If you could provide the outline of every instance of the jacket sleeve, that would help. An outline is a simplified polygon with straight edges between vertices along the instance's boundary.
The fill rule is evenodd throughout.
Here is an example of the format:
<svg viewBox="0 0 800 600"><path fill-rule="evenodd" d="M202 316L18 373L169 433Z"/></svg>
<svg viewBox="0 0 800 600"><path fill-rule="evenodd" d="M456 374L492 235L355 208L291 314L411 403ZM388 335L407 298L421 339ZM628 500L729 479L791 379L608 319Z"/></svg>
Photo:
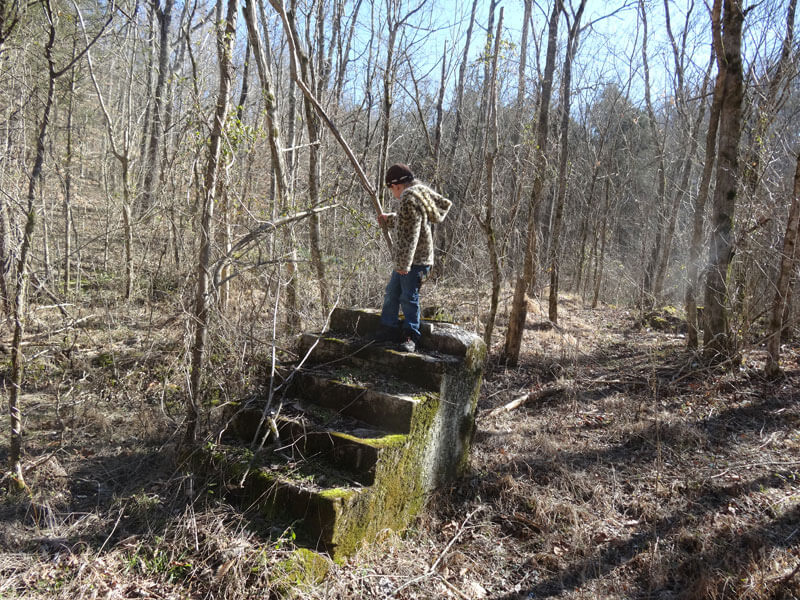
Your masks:
<svg viewBox="0 0 800 600"><path fill-rule="evenodd" d="M395 226L397 238L395 242L395 268L399 271L409 271L411 267L413 258L421 230L422 216L410 199L404 198L397 216Z"/></svg>
<svg viewBox="0 0 800 600"><path fill-rule="evenodd" d="M392 229L396 226L397 218L397 214L395 213L387 213L386 216L387 217L386 222L387 228Z"/></svg>

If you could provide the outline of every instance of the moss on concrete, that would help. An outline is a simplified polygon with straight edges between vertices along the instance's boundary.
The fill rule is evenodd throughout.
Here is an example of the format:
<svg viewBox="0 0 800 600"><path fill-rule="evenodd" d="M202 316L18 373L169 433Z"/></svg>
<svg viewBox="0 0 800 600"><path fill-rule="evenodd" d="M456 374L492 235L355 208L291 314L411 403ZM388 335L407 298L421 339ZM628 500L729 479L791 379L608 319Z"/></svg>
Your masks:
<svg viewBox="0 0 800 600"><path fill-rule="evenodd" d="M354 499L343 512L333 532L330 551L333 558L338 561L355 551L363 541L376 538L380 532L386 529L402 529L419 513L431 488L425 471L420 468L429 440L432 424L438 412L439 396L434 394L427 394L415 411L410 433L406 436L397 436L396 441L405 438L405 443L384 447L377 464L374 485Z"/></svg>
<svg viewBox="0 0 800 600"><path fill-rule="evenodd" d="M345 440L379 449L389 448L402 446L406 441L408 436L401 434L388 435L374 438L362 438L350 434L339 432L331 432L331 435L340 439Z"/></svg>
<svg viewBox="0 0 800 600"><path fill-rule="evenodd" d="M319 492L319 495L324 498L332 500L348 500L353 497L354 493L353 489L339 488L332 488L330 489L326 489Z"/></svg>

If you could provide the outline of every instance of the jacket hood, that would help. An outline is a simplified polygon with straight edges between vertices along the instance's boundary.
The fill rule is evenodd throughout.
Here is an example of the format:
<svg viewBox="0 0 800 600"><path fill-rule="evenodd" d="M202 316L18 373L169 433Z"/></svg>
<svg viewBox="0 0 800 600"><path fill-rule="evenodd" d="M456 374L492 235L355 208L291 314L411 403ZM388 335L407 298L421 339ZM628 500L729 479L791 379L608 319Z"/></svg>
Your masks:
<svg viewBox="0 0 800 600"><path fill-rule="evenodd" d="M422 184L415 184L403 191L403 196L411 200L415 207L422 211L426 214L428 221L432 223L440 223L444 219L452 205L451 201Z"/></svg>

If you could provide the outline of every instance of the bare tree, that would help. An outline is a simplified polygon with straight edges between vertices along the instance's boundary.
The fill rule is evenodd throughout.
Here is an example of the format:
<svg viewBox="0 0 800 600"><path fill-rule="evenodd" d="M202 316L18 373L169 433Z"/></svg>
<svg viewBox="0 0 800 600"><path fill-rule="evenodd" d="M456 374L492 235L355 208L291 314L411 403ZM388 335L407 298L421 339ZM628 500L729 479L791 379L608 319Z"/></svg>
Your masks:
<svg viewBox="0 0 800 600"><path fill-rule="evenodd" d="M736 354L736 344L729 326L727 276L734 250L733 237L733 222L738 186L739 167L738 150L741 131L741 117L743 93L743 72L741 52L742 31L745 14L738 0L715 0L713 7L712 28L715 41L719 71L723 76L720 113L718 157L713 201L712 230L705 290L704 331L704 354L709 360L730 359Z"/></svg>
<svg viewBox="0 0 800 600"><path fill-rule="evenodd" d="M28 256L34 231L36 187L41 175L45 152L45 143L55 92L56 70L53 58L53 52L56 36L56 23L49 0L41 3L49 26L48 38L44 45L44 52L48 67L48 88L37 139L35 160L29 181L26 213L27 217L18 261L14 310L14 333L12 343L11 385L9 395L9 408L11 431L9 454L10 470L14 484L20 489L26 489L21 461L22 441L22 426L21 409L19 405L24 368L24 358L21 345L26 316L26 299L28 279Z"/></svg>
<svg viewBox="0 0 800 600"><path fill-rule="evenodd" d="M498 151L497 94L497 72L503 21L503 8L501 8L496 32L494 38L494 47L492 53L490 75L486 82L487 98L487 106L486 127L484 147L487 192L485 213L481 223L487 238L492 278L490 308L485 325L484 334L484 341L487 347L491 347L491 339L496 317L502 280L498 253L494 219L495 201L495 161Z"/></svg>
<svg viewBox="0 0 800 600"><path fill-rule="evenodd" d="M371 183L359 161L336 125L315 96L313 92L302 79L298 78L294 80L305 96L313 105L315 109L343 149L355 171L359 181L371 200L378 215L382 212L376 188ZM298 61L296 47L297 43L293 35L286 11L282 0L269 0L272 6L281 17L289 44L290 61ZM382 231L388 247L391 251L391 240L385 227Z"/></svg>
<svg viewBox="0 0 800 600"><path fill-rule="evenodd" d="M235 36L238 5L237 0L227 0L226 18L217 26L217 50L219 65L219 87L212 129L208 144L208 153L203 184L203 200L200 224L200 243L196 275L197 281L193 316L194 338L192 345L189 388L186 398L186 428L183 441L186 448L194 446L196 439L201 393L201 378L210 318L211 300L211 247L213 235L216 183L226 121L229 108L232 71L232 55ZM219 0L220 10L224 0Z"/></svg>
<svg viewBox="0 0 800 600"><path fill-rule="evenodd" d="M723 93L723 87L725 82L724 73L720 70L717 74L712 98L706 135L705 154L704 166L696 198L694 202L691 234L687 264L687 278L684 302L687 324L687 347L695 350L698 346L698 326L697 293L699 265L703 241L703 236L705 208L709 193L710 185L716 161L716 147ZM712 46L711 61L716 61L716 49Z"/></svg>
<svg viewBox="0 0 800 600"><path fill-rule="evenodd" d="M550 273L550 282L548 312L550 322L558 323L558 299L560 262L559 258L560 236L567 183L567 165L569 150L568 142L569 134L572 62L577 51L579 40L581 18L586 4L586 0L581 0L578 8L573 17L573 22L569 24L569 16L564 9L568 27L567 47L562 74L561 123L561 138L560 143L558 181L555 211L551 235L550 250L548 261Z"/></svg>
<svg viewBox="0 0 800 600"><path fill-rule="evenodd" d="M756 86L756 90L764 88L764 92L755 104L753 119L755 124L750 137L750 141L745 150L746 155L743 161L743 179L746 192L750 195L755 195L761 176L762 165L766 148L767 132L772 125L781 106L786 102L790 95L785 85L797 71L797 67L792 68L793 59L792 50L794 43L794 29L797 0L788 0L786 16L786 29L781 45L781 50L777 60L772 68L766 70L766 74L772 73L765 85Z"/></svg>
<svg viewBox="0 0 800 600"><path fill-rule="evenodd" d="M397 40L397 36L401 29L413 15L422 9L425 4L424 0L401 17L402 0L386 0L387 8L387 24L389 32L387 43L387 52L383 80L383 91L381 107L381 142L378 154L378 162L376 171L376 189L381 187L383 175L387 168L392 107L394 100L394 84L397 72L397 61L395 57Z"/></svg>
<svg viewBox="0 0 800 600"><path fill-rule="evenodd" d="M42 174L46 148L46 142L55 96L56 80L72 69L75 64L97 40L110 22L110 17L100 29L92 41L79 53L73 53L72 59L65 67L57 69L54 58L54 49L57 37L58 12L53 11L50 0L43 0L41 5L47 25L47 37L43 49L48 68L47 90L36 140L36 149L33 166L29 177L25 211L26 217L17 266L15 297L13 312L13 335L11 351L11 362L9 402L10 425L9 468L13 485L19 489L26 489L21 459L22 445L22 414L20 404L20 397L24 373L24 355L22 351L22 341L27 315L27 289L29 278L29 260L36 220L35 202Z"/></svg>
<svg viewBox="0 0 800 600"><path fill-rule="evenodd" d="M562 4L561 0L554 0L548 27L548 39L544 75L542 79L538 113L536 145L534 149L533 182L529 198L525 250L522 272L518 274L515 285L512 308L507 330L503 354L504 361L512 366L517 364L527 315L527 303L526 292L532 286L535 272L537 232L535 217L540 201L546 175L547 142L549 131L549 114L558 35L558 25Z"/></svg>
<svg viewBox="0 0 800 600"><path fill-rule="evenodd" d="M312 208L320 202L320 189L322 150L322 130L320 120L310 100L304 96L304 118L309 138L308 159L308 201ZM321 239L319 215L314 212L309 219L309 242L312 266L316 274L320 292L321 312L323 317L327 314L329 305L329 295L321 249ZM323 73L315 73L308 55L299 43L296 47L300 70L298 74L296 61L289 61L293 79L301 78L311 89L314 79L318 80L317 93L319 97L324 86L326 78ZM317 38L315 42L321 53L324 46L324 13L317 16ZM293 39L300 40L297 31L294 11L287 11L288 21ZM324 7L323 2L319 0L317 10L322 11Z"/></svg>
<svg viewBox="0 0 800 600"><path fill-rule="evenodd" d="M781 339L783 330L787 327L785 315L791 278L796 262L796 248L798 236L800 232L800 154L799 152L796 163L792 198L790 205L789 214L775 289L775 297L773 302L768 330L767 347L767 359L764 372L770 377L774 377L780 374L781 370L779 364Z"/></svg>
<svg viewBox="0 0 800 600"><path fill-rule="evenodd" d="M21 9L24 10L24 4L19 0L0 0L0 57L2 57L5 47L5 42L12 34L19 22Z"/></svg>
<svg viewBox="0 0 800 600"><path fill-rule="evenodd" d="M462 110L463 101L466 76L466 71L468 64L469 52L474 24L478 0L473 0L470 14L470 18L466 34L466 38L461 62L459 67L459 71L456 92L455 105L453 109L455 122L448 155L448 163L453 160L460 137L463 119Z"/></svg>
<svg viewBox="0 0 800 600"><path fill-rule="evenodd" d="M149 126L149 137L146 154L143 161L146 165L144 172L144 178L142 199L137 208L144 211L148 210L153 204L161 166L161 147L163 131L162 113L164 109L164 100L166 83L170 65L168 60L169 42L169 36L174 0L165 0L162 7L159 0L152 0L152 9L156 16L158 22L159 40L159 47L156 84L154 90L153 104L150 115L152 120Z"/></svg>
<svg viewBox="0 0 800 600"><path fill-rule="evenodd" d="M639 12L643 33L641 50L644 76L644 89L645 101L653 143L656 149L656 158L657 162L656 181L655 233L649 258L644 268L641 304L651 302L661 293L655 286L657 270L660 256L664 251L664 229L666 225L665 205L666 183L666 171L664 161L664 140L658 130L657 119L651 97L650 71L648 56L648 23L644 0L639 0Z"/></svg>
<svg viewBox="0 0 800 600"><path fill-rule="evenodd" d="M119 131L106 105L103 95L96 77L91 53L87 50L86 55L89 71L103 116L111 153L119 163L123 190L122 209L125 256L125 299L131 299L133 284L133 229L132 206L133 202L131 176L131 146L132 140L130 107L133 82L133 63L129 68L123 96L127 100L123 102L124 109L121 119L121 131ZM89 41L82 15L76 3L76 12L82 27L85 40L88 46ZM122 141L118 141L121 135Z"/></svg>
<svg viewBox="0 0 800 600"><path fill-rule="evenodd" d="M657 263L653 292L655 298L659 299L663 290L664 281L671 254L679 210L689 185L695 154L697 150L700 129L704 120L706 104L705 100L713 64L710 60L700 91L700 105L693 122L689 123L690 111L685 84L684 64L685 60L685 49L688 35L689 23L692 11L687 11L681 45L679 46L672 31L669 2L665 0L664 5L667 33L673 53L675 72L675 100L682 126L680 146L683 154L679 164L681 178L673 193L673 199Z"/></svg>

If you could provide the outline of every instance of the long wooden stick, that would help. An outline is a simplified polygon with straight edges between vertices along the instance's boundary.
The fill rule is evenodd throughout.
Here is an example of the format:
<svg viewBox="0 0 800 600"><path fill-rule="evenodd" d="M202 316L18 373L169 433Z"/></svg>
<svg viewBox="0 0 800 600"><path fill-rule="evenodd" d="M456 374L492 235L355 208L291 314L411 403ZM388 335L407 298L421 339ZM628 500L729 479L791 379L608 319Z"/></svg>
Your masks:
<svg viewBox="0 0 800 600"><path fill-rule="evenodd" d="M314 107L317 112L342 147L356 172L363 187L372 201L377 214L381 214L383 211L379 200L377 191L372 185L360 164L357 158L333 121L301 77L298 62L298 47L297 42L294 38L287 14L282 0L269 0L272 6L280 16L283 23L285 32L289 45L290 58L294 66L292 70L294 80L304 95ZM384 238L390 251L392 250L392 243L386 225L381 225Z"/></svg>

